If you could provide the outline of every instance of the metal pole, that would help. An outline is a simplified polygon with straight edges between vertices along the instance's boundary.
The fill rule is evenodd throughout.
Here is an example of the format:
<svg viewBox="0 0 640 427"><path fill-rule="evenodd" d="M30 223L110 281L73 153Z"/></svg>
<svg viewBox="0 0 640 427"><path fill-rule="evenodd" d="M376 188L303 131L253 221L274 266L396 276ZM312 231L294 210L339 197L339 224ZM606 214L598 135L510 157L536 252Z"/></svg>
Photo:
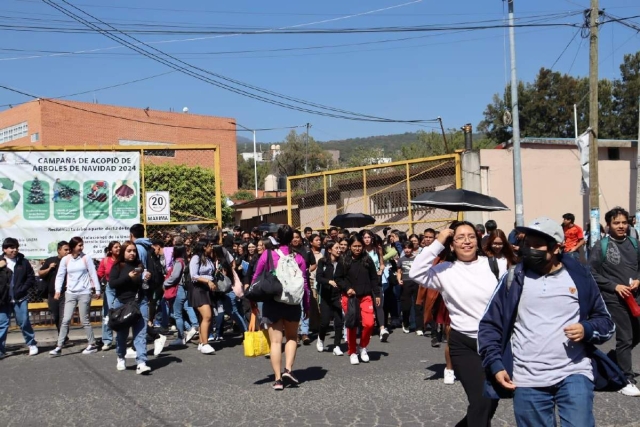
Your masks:
<svg viewBox="0 0 640 427"><path fill-rule="evenodd" d="M309 129L310 125L308 122L306 125L305 150L305 174L309 173L308 172L308 160L309 150L308 152L309 146Z"/></svg>
<svg viewBox="0 0 640 427"><path fill-rule="evenodd" d="M600 225L599 194L598 165L598 77L598 37L599 7L598 0L591 0L590 19L590 50L589 87L590 91L589 110L589 125L591 129L590 135L589 156L589 179L590 221L591 234L590 243L592 247L598 239L599 241Z"/></svg>
<svg viewBox="0 0 640 427"><path fill-rule="evenodd" d="M637 175L636 182L637 180L636 199L636 211L635 215L636 219L636 223L635 228L640 234L640 175ZM638 102L638 130L637 153L637 162L636 166L637 174L640 174L640 96Z"/></svg>
<svg viewBox="0 0 640 427"><path fill-rule="evenodd" d="M257 161L256 140L256 132L257 131L253 130L253 137L254 165L254 169L255 189L255 197L257 200L258 196L258 184L257 165Z"/></svg>
<svg viewBox="0 0 640 427"><path fill-rule="evenodd" d="M522 179L521 161L520 138L519 116L518 93L518 85L516 71L516 58L515 39L514 16L514 9L513 0L509 0L508 5L509 34L510 38L511 85L512 110L513 148L513 161L514 191L516 222L517 226L524 226L523 188Z"/></svg>
<svg viewBox="0 0 640 427"><path fill-rule="evenodd" d="M574 132L576 144L577 144L579 136L578 122L577 109L577 104L574 104Z"/></svg>
<svg viewBox="0 0 640 427"><path fill-rule="evenodd" d="M449 152L448 145L446 137L445 129L444 129L442 120L440 116L438 116L437 119L438 120L440 125L444 143L445 149L445 154L448 154Z"/></svg>

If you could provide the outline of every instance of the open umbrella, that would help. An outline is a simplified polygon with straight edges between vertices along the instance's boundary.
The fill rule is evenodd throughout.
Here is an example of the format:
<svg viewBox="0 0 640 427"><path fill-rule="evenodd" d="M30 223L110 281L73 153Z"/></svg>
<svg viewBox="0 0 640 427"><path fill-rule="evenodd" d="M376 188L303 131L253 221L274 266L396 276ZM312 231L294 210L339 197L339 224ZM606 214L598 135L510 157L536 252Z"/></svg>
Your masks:
<svg viewBox="0 0 640 427"><path fill-rule="evenodd" d="M412 204L423 206L440 208L455 212L472 211L504 211L510 209L496 198L475 192L461 189L448 189L440 191L423 193L411 201Z"/></svg>
<svg viewBox="0 0 640 427"><path fill-rule="evenodd" d="M264 223L258 226L258 230L262 232L274 233L278 231L279 227L279 225L274 223Z"/></svg>
<svg viewBox="0 0 640 427"><path fill-rule="evenodd" d="M330 225L342 228L361 228L375 223L375 219L372 216L360 213L349 213L345 214L338 215L331 220Z"/></svg>

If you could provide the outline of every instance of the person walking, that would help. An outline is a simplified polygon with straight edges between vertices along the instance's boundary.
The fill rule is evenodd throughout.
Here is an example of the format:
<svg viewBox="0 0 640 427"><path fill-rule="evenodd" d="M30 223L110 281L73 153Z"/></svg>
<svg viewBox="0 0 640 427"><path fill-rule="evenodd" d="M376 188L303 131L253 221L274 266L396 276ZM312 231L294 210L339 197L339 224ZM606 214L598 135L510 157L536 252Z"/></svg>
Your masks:
<svg viewBox="0 0 640 427"><path fill-rule="evenodd" d="M213 249L214 246L212 241L207 239L201 239L196 245L189 266L192 282L188 292L190 305L197 310L200 318L199 337L198 351L204 354L215 354L215 349L208 342L208 336L211 328L212 314L212 299L211 294L217 291L217 286L213 280L213 276L215 272L215 255Z"/></svg>
<svg viewBox="0 0 640 427"><path fill-rule="evenodd" d="M515 419L518 427L556 426L556 418L560 419L563 427L595 427L593 411L594 385L603 374L593 366L596 359L614 366L595 346L604 343L612 337L615 328L595 282L588 269L571 256L562 256L563 230L559 223L545 217L536 218L528 227L517 227L526 234L521 249L523 261L511 272L503 278L495 291L479 325L478 348L490 381L486 386L485 395L501 398L512 393ZM621 387L625 381L623 373L618 371L616 381ZM604 371L608 374L610 370L603 363Z"/></svg>
<svg viewBox="0 0 640 427"><path fill-rule="evenodd" d="M335 274L335 280L342 292L342 310L347 313L350 299L355 299L361 322L362 328L360 342L360 353L357 352L357 327L347 328L348 352L352 366L361 362L368 363L370 359L367 349L374 328L374 304L380 305L381 287L378 272L372 259L364 250L365 242L361 235L355 234L349 240L348 251L337 264Z"/></svg>
<svg viewBox="0 0 640 427"><path fill-rule="evenodd" d="M298 230L294 230L293 234L294 234L291 244L292 249L302 256L305 262L307 269L305 275L310 288L311 290L311 276L315 271L317 267L315 254L303 245L302 235ZM309 337L310 321L310 312L300 318L298 342L304 345L310 345L312 339ZM316 298L312 298L313 292L310 295L310 302Z"/></svg>
<svg viewBox="0 0 640 427"><path fill-rule="evenodd" d="M279 264L281 255L286 256L293 255L304 281L304 295L302 301L302 306L298 304L294 305L287 304L271 299L266 300L262 307L262 320L267 323L270 342L270 359L275 378L273 390L284 390L284 381L291 385L298 385L299 381L292 373L297 351L297 337L300 319L308 317L310 302L310 292L306 274L307 267L303 256L296 252L291 244L294 239L294 229L288 225L283 225L278 230L277 234L279 245L278 250L266 250L261 256L257 263L252 282L256 281L262 272L272 266L275 270ZM285 350L285 368L282 372L282 350L283 334L286 339Z"/></svg>
<svg viewBox="0 0 640 427"><path fill-rule="evenodd" d="M29 349L29 356L35 356L39 352L33 328L29 320L28 309L28 295L30 290L36 283L34 271L30 263L19 250L19 243L17 239L10 237L6 237L2 244L3 253L0 257L0 359L5 358L5 345L10 323L11 313L15 315L16 322L20 328L25 342Z"/></svg>
<svg viewBox="0 0 640 427"><path fill-rule="evenodd" d="M187 310L187 293L185 289L184 276L186 269L186 248L183 244L179 244L173 247L173 265L171 268L171 272L164 282L163 285L165 292L172 287L176 287L176 296L168 301L172 306L174 319L176 323L177 335L176 339L169 344L171 346L184 346L195 336L197 319L193 313L194 318L189 319L190 328L185 328L185 323L184 314Z"/></svg>
<svg viewBox="0 0 640 427"><path fill-rule="evenodd" d="M615 350L616 360L626 377L628 384L619 392L625 396L640 397L640 391L636 385L635 375L632 364L632 351L640 342L640 319L633 315L625 299L630 298L639 301L638 290L640 283L640 256L637 239L627 235L627 230L629 219L629 213L620 207L616 207L605 214L605 219L610 233L595 244L591 249L589 260L590 270L599 288L607 309L616 325L616 346Z"/></svg>
<svg viewBox="0 0 640 427"><path fill-rule="evenodd" d="M97 275L101 282L106 284L103 299L103 311L102 334L102 341L103 345L101 349L102 351L106 351L111 348L113 340L113 332L108 325L108 317L109 309L112 308L115 298L115 290L109 285L110 271L119 258L121 247L120 241L111 241L107 247L106 252L106 256L101 261L97 271Z"/></svg>
<svg viewBox="0 0 640 427"><path fill-rule="evenodd" d="M143 276L144 268L138 254L136 244L131 241L127 241L122 244L118 262L114 264L110 272L110 285L115 291L115 298L112 308L116 309L135 300L141 315L139 319L129 328L124 328L117 331L116 338L117 371L126 371L126 342L131 328L133 333L133 339L136 355L136 374L148 374L152 369L146 365L147 359L147 345L146 341L149 310L149 295L143 287L144 280Z"/></svg>
<svg viewBox="0 0 640 427"><path fill-rule="evenodd" d="M64 315L61 325L56 348L49 352L50 356L61 356L62 348L67 337L70 323L76 307L78 307L80 318L87 336L88 345L82 353L86 355L97 352L93 330L89 317L92 294L91 289L95 290L94 298L99 299L101 291L98 278L92 258L83 252L84 244L82 238L75 236L69 242L70 253L62 259L56 277L54 299L60 299L63 284L66 280Z"/></svg>
<svg viewBox="0 0 640 427"><path fill-rule="evenodd" d="M60 241L57 245L57 256L46 259L37 274L48 284L48 308L52 315L58 334L60 331L61 322L64 316L64 293L66 290L66 280L63 284L63 287L59 301L54 298L55 294L55 281L60 262L69 252L69 244L65 241Z"/></svg>
<svg viewBox="0 0 640 427"><path fill-rule="evenodd" d="M423 286L439 291L449 312L451 327L448 342L451 360L455 374L463 386L469 403L466 415L458 425L483 427L490 426L499 401L483 396L485 373L477 348L478 325L498 283L498 278L505 270L493 271L487 258L479 255L479 240L474 224L464 221L455 221L446 229L440 232L436 241L421 252L414 261L408 276ZM434 266L434 262L438 256L447 247L452 248L451 260L442 262Z"/></svg>
<svg viewBox="0 0 640 427"><path fill-rule="evenodd" d="M317 351L322 352L325 348L324 341L332 319L334 323L334 343L333 354L342 357L343 353L340 347L343 332L344 322L341 300L341 294L340 289L335 279L335 271L341 255L340 247L338 243L332 241L327 244L326 249L327 256L318 260L316 275L316 280L319 287L321 321L317 341Z"/></svg>
<svg viewBox="0 0 640 427"><path fill-rule="evenodd" d="M379 286L382 287L382 278L385 269L384 254L382 246L382 239L377 236L371 231L366 229L361 231L360 235L362 236L364 244L363 250L373 261L378 277ZM390 334L385 325L385 319L383 303L383 295L381 291L380 295L379 295L381 302L374 307L375 318L378 319L379 332L380 342L386 342Z"/></svg>
<svg viewBox="0 0 640 427"><path fill-rule="evenodd" d="M412 265L416 258L415 243L410 240L403 244L404 254L398 261L397 276L398 282L402 289L401 299L402 309L402 328L404 333L410 333L410 318L412 307L415 314L416 336L424 336L424 325L423 306L417 303L419 284L410 278L409 274Z"/></svg>

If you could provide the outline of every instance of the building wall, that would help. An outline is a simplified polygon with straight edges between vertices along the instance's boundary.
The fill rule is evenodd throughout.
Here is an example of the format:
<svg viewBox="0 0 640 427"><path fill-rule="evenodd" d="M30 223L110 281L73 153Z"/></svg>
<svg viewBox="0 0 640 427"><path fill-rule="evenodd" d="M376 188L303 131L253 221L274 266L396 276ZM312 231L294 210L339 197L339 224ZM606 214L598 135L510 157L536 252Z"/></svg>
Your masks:
<svg viewBox="0 0 640 427"><path fill-rule="evenodd" d="M521 152L525 224L540 216L547 216L560 222L563 214L570 212L576 216L576 223L583 227L588 220L588 195L580 195L581 170L577 148L569 146L537 146L533 148L522 148ZM635 164L636 148L620 148L620 161L607 160L607 148L601 148L599 154L600 209L603 224L606 211L616 206L635 209L635 194L637 175ZM481 150L480 155L483 180L482 193L496 197L512 210L503 212L483 213L483 222L493 218L505 232L511 231L515 219L512 150L491 150Z"/></svg>
<svg viewBox="0 0 640 427"><path fill-rule="evenodd" d="M37 143L32 144L29 138L12 141L10 145L23 146L118 146L121 140L142 142L175 144L180 147L196 144L215 144L220 147L222 188L227 195L237 191L237 152L234 119L228 118L170 112L106 105L68 101L60 101L52 102L40 100L27 103L0 113L0 128L28 120L30 134L40 132L40 137ZM176 158L164 157L154 157L149 160L155 163L174 162L194 166L213 167L213 158L208 152L176 151ZM162 126L142 123L144 121L164 124ZM109 116L127 117L126 120Z"/></svg>

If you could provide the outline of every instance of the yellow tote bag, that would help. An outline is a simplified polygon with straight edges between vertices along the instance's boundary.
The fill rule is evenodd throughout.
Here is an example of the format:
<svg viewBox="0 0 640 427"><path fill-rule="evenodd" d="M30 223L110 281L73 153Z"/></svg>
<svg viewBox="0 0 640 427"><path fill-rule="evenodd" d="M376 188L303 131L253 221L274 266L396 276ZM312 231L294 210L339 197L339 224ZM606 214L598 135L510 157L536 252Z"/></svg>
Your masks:
<svg viewBox="0 0 640 427"><path fill-rule="evenodd" d="M244 355L247 357L257 357L266 355L270 353L270 343L267 330L261 329L256 331L257 325L257 317L254 310L252 310L248 331L244 333Z"/></svg>

